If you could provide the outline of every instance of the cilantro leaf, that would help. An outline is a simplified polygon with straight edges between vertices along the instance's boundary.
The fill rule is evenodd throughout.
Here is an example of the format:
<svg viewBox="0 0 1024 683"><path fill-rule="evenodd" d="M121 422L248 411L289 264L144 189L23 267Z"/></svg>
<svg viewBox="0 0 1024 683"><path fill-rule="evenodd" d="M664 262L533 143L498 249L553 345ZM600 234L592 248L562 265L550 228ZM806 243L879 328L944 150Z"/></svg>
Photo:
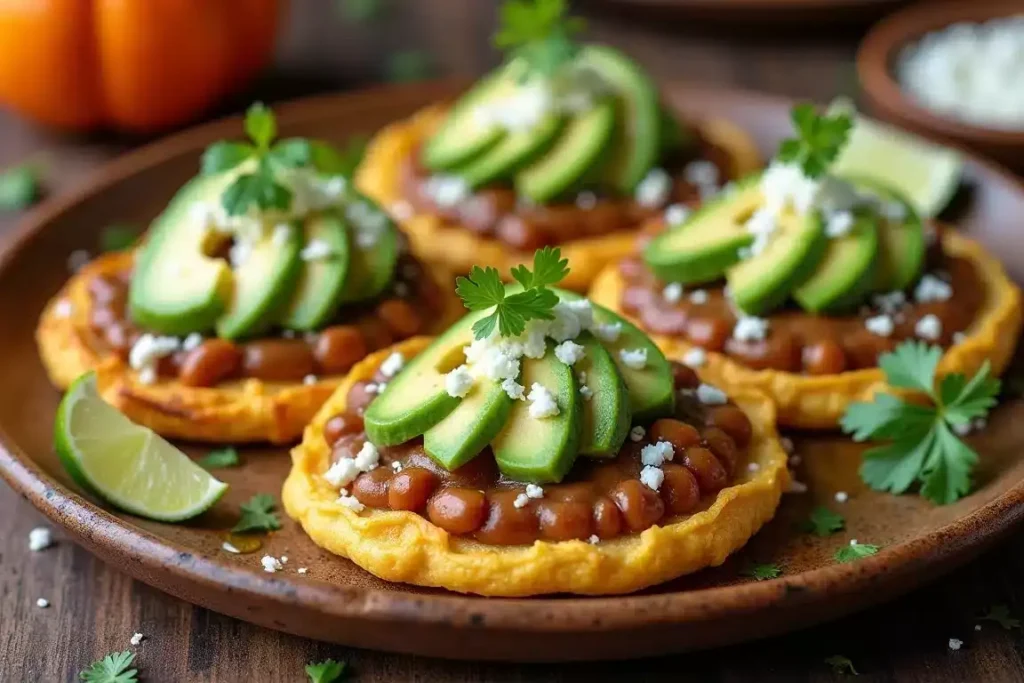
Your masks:
<svg viewBox="0 0 1024 683"><path fill-rule="evenodd" d="M795 106L790 113L797 136L783 141L776 156L780 161L799 165L807 177L814 178L823 175L845 145L853 124L850 115L845 112L819 115L812 104L804 103Z"/></svg>
<svg viewBox="0 0 1024 683"><path fill-rule="evenodd" d="M212 469L238 466L240 462L237 450L232 447L211 450L208 454L197 461L199 465L206 469Z"/></svg>
<svg viewBox="0 0 1024 683"><path fill-rule="evenodd" d="M261 493L255 495L247 502L241 504L241 517L239 521L231 530L235 533L246 533L264 531L277 530L282 527L277 514L273 511L276 506L274 499L269 494Z"/></svg>
<svg viewBox="0 0 1024 683"><path fill-rule="evenodd" d="M834 655L825 659L824 662L832 668L834 673L841 674L848 673L854 675L859 675L859 672L855 668L853 662L847 657L840 655Z"/></svg>
<svg viewBox="0 0 1024 683"><path fill-rule="evenodd" d="M782 571L776 564L754 564L741 571L741 575L753 578L758 581L768 580L776 578L781 575Z"/></svg>
<svg viewBox="0 0 1024 683"><path fill-rule="evenodd" d="M1022 628L1020 620L1011 616L1008 606L1004 604L995 604L990 607L984 616L979 617L979 620L986 621L992 621L998 623L1003 629L1009 630Z"/></svg>
<svg viewBox="0 0 1024 683"><path fill-rule="evenodd" d="M826 537L837 532L842 530L845 526L845 520L843 516L825 507L821 506L814 509L802 527L806 531L814 534L820 537Z"/></svg>
<svg viewBox="0 0 1024 683"><path fill-rule="evenodd" d="M101 659L94 662L86 669L81 672L79 678L88 683L137 683L137 670L128 668L135 659L135 654L127 650L109 654Z"/></svg>
<svg viewBox="0 0 1024 683"><path fill-rule="evenodd" d="M138 231L135 227L126 225L111 225L104 228L100 235L100 245L103 252L121 251L130 248L135 242L138 236Z"/></svg>
<svg viewBox="0 0 1024 683"><path fill-rule="evenodd" d="M319 663L310 663L305 666L305 671L308 676L311 683L333 683L339 680L344 671L346 666L345 662L338 662L332 659L328 659Z"/></svg>
<svg viewBox="0 0 1024 683"><path fill-rule="evenodd" d="M271 143L277 135L277 127L276 118L271 110L261 102L256 102L247 109L244 121L244 128L246 133L256 146L257 150L264 153L269 148Z"/></svg>
<svg viewBox="0 0 1024 683"><path fill-rule="evenodd" d="M201 158L201 174L208 175L223 172L234 168L257 153L256 148L249 144L240 142L222 140L214 143L205 150Z"/></svg>
<svg viewBox="0 0 1024 683"><path fill-rule="evenodd" d="M851 545L845 545L837 550L834 555L834 559L840 563L848 563L877 554L879 550L879 546L871 544L864 544L859 543Z"/></svg>
<svg viewBox="0 0 1024 683"><path fill-rule="evenodd" d="M507 0L500 8L500 27L494 38L495 47L511 51L512 56L523 61L533 73L549 76L578 53L578 46L572 37L584 29L585 23L579 18L567 17L568 7L566 0Z"/></svg>
<svg viewBox="0 0 1024 683"><path fill-rule="evenodd" d="M25 164L7 170L0 174L0 211L14 211L26 208L35 202L40 195L38 173L31 165Z"/></svg>
<svg viewBox="0 0 1024 683"><path fill-rule="evenodd" d="M920 495L938 504L949 504L966 495L971 488L971 475L979 456L955 434L952 428L968 424L985 416L995 404L1001 382L992 377L987 363L969 380L959 373L943 376L935 390L935 373L942 355L941 348L909 340L878 359L891 386L923 393L935 404L926 406L887 394L877 394L871 403L853 403L847 409L840 422L842 429L856 440L885 439L892 443L870 449L864 453L860 471L861 478L875 490L903 493L916 483L920 485Z"/></svg>

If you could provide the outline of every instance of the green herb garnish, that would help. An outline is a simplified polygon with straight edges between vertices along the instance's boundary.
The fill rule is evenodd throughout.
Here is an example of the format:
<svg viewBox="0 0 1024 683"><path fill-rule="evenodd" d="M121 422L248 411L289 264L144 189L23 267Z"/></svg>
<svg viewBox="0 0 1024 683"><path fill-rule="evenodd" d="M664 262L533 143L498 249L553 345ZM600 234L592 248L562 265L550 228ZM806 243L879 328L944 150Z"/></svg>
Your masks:
<svg viewBox="0 0 1024 683"><path fill-rule="evenodd" d="M122 652L111 653L101 659L94 662L86 669L80 673L80 679L89 683L137 683L137 669L128 669L135 658L135 654L127 650Z"/></svg>
<svg viewBox="0 0 1024 683"><path fill-rule="evenodd" d="M500 28L494 38L495 47L509 51L513 57L522 60L528 67L530 73L546 76L551 76L563 65L575 57L580 47L572 37L584 29L585 23L582 19L567 16L568 6L565 0L507 0L500 8Z"/></svg>
<svg viewBox="0 0 1024 683"><path fill-rule="evenodd" d="M305 666L305 671L308 676L311 683L333 683L339 680L345 669L346 665L344 662L338 662L332 659L328 659L319 663L310 663Z"/></svg>
<svg viewBox="0 0 1024 683"><path fill-rule="evenodd" d="M224 448L212 450L208 454L197 461L204 469L213 469L231 467L237 466L240 462L237 450L233 446Z"/></svg>
<svg viewBox="0 0 1024 683"><path fill-rule="evenodd" d="M512 337L523 333L527 321L534 319L553 320L553 310L559 299L555 292L547 288L563 279L569 272L567 259L562 259L559 248L546 247L535 252L532 273L524 264L512 269L511 274L524 289L520 292L508 295L498 272L493 266L483 269L478 266L472 268L468 277L459 276L456 280L456 291L470 311L479 311L494 307L494 312L474 323L472 328L476 339L489 338L496 326L501 337Z"/></svg>
<svg viewBox="0 0 1024 683"><path fill-rule="evenodd" d="M841 674L848 673L854 675L860 675L849 658L841 655L834 655L825 659L824 662L832 668L834 673Z"/></svg>
<svg viewBox="0 0 1024 683"><path fill-rule="evenodd" d="M856 402L848 407L841 421L842 429L858 441L869 439L886 439L893 443L866 451L859 473L866 484L877 490L902 493L919 481L921 495L938 504L952 503L968 493L971 485L971 473L978 459L977 453L959 439L954 430L969 427L973 421L984 417L995 404L1000 387L999 380L990 376L988 361L969 382L962 374L944 375L935 391L935 371L942 354L941 348L908 341L880 357L879 364L890 386L926 395L934 405L920 405L889 394L877 393L872 402Z"/></svg>
<svg viewBox="0 0 1024 683"><path fill-rule="evenodd" d="M138 236L138 230L134 227L126 225L111 225L103 229L100 236L100 247L103 252L121 251L130 248L135 242Z"/></svg>
<svg viewBox="0 0 1024 683"><path fill-rule="evenodd" d="M808 519L800 526L803 530L821 537L827 537L842 530L845 525L845 520L841 515L825 507L818 507L812 511Z"/></svg>
<svg viewBox="0 0 1024 683"><path fill-rule="evenodd" d="M231 530L235 533L246 533L277 530L281 528L281 524L277 514L273 511L276 506L273 496L263 493L254 495L247 503L241 504L241 516L239 521Z"/></svg>
<svg viewBox="0 0 1024 683"><path fill-rule="evenodd" d="M1019 629L1022 626L1020 620L1011 616L1007 605L1003 604L995 604L990 607L985 615L979 618L979 620L996 622L1005 630Z"/></svg>
<svg viewBox="0 0 1024 683"><path fill-rule="evenodd" d="M35 202L40 194L38 174L35 168L27 163L9 169L0 174L0 211L14 211L26 208Z"/></svg>
<svg viewBox="0 0 1024 683"><path fill-rule="evenodd" d="M808 178L817 178L824 174L846 144L853 123L849 114L841 111L831 114L818 114L813 105L805 103L797 105L792 109L791 116L798 137L783 140L776 156L781 161L798 165Z"/></svg>
<svg viewBox="0 0 1024 683"><path fill-rule="evenodd" d="M856 543L846 545L838 549L834 554L835 561L842 563L848 563L877 554L879 550L879 546L871 544L866 544Z"/></svg>
<svg viewBox="0 0 1024 683"><path fill-rule="evenodd" d="M776 578L781 575L782 571L777 565L769 563L763 564L755 564L748 567L741 571L741 575L752 578L758 581L768 580Z"/></svg>

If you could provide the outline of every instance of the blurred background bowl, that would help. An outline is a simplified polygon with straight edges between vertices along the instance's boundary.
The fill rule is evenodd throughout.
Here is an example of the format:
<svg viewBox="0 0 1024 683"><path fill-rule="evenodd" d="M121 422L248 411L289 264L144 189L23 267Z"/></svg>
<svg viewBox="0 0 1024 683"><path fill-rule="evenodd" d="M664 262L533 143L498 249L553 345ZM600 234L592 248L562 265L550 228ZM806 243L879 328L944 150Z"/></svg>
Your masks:
<svg viewBox="0 0 1024 683"><path fill-rule="evenodd" d="M978 23L1024 13L1024 0L948 0L944 2L923 2L904 9L884 19L869 31L858 49L857 70L868 107L877 116L931 138L976 150L1019 171L1024 170L1024 130L997 129L962 121L927 108L901 87L895 75L895 67L903 49L917 42L926 35L960 22Z"/></svg>

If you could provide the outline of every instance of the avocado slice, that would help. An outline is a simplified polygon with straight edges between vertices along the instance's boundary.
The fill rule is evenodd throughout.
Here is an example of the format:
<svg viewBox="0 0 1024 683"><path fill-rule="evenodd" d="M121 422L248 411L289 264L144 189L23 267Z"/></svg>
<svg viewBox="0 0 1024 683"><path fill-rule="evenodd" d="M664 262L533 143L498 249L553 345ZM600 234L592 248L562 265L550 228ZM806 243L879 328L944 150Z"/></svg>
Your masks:
<svg viewBox="0 0 1024 683"><path fill-rule="evenodd" d="M870 290L875 280L874 271L879 244L877 220L868 215L859 215L849 233L843 236L829 239L825 251L814 272L799 286L793 291L793 297L804 309L812 313L831 312L840 312L860 303L864 294Z"/></svg>
<svg viewBox="0 0 1024 683"><path fill-rule="evenodd" d="M482 154L457 169L455 173L472 188L478 188L498 180L510 177L520 168L534 159L551 145L561 132L564 122L563 117L555 114L548 114L532 128L528 130L507 133L500 141Z"/></svg>
<svg viewBox="0 0 1024 683"><path fill-rule="evenodd" d="M340 304L340 294L345 283L349 265L350 244L348 230L344 220L335 210L307 218L305 225L305 243L309 244L315 240L328 244L333 254L328 258L303 263L295 290L282 318L281 325L286 328L305 331L317 329L333 318Z"/></svg>
<svg viewBox="0 0 1024 683"><path fill-rule="evenodd" d="M722 194L695 211L682 225L672 226L650 241L643 253L644 260L652 272L664 282L678 282L686 285L710 282L721 278L728 268L739 262L739 250L753 243L754 237L745 227L745 223L764 201L760 185L760 174L742 180L732 193Z"/></svg>
<svg viewBox="0 0 1024 683"><path fill-rule="evenodd" d="M350 229L350 244L348 269L341 295L341 303L361 301L376 297L392 282L399 253L397 228L385 212L372 200L351 189L345 211L346 220Z"/></svg>
<svg viewBox="0 0 1024 683"><path fill-rule="evenodd" d="M445 375L466 361L463 348L473 341L472 325L488 311L478 311L466 315L433 341L430 345L405 365L401 372L388 382L386 389L368 407L364 415L365 431L370 440L378 446L396 445L423 434L455 410L463 399L448 395L445 384Z"/></svg>
<svg viewBox="0 0 1024 683"><path fill-rule="evenodd" d="M919 277L924 269L927 248L922 220L907 199L894 190L869 180L857 178L851 181L861 190L877 196L887 201L899 202L903 207L905 217L901 220L893 220L882 216L878 216L879 226L878 230L879 238L878 261L875 270L874 291L887 292L907 289Z"/></svg>
<svg viewBox="0 0 1024 683"><path fill-rule="evenodd" d="M295 289L302 266L300 255L302 244L301 222L295 221L284 242L271 235L265 234L252 244L247 258L240 265L233 267L233 292L227 308L216 324L216 330L219 337L231 340L254 336L265 330L280 318L281 309L288 303Z"/></svg>
<svg viewBox="0 0 1024 683"><path fill-rule="evenodd" d="M519 85L503 67L482 80L455 103L440 127L425 144L420 158L424 166L434 172L448 171L476 157L494 146L506 135L506 131L497 124L481 120L476 111L478 107L488 101L506 97Z"/></svg>
<svg viewBox="0 0 1024 683"><path fill-rule="evenodd" d="M530 401L515 401L503 428L491 443L499 470L505 475L517 481L547 483L560 481L570 469L578 453L581 431L581 400L573 369L557 359L550 344L547 353L540 359L523 358L520 383L529 391L534 383L540 383L553 394L559 409L559 415L540 419L529 416Z"/></svg>
<svg viewBox="0 0 1024 683"><path fill-rule="evenodd" d="M607 99L587 111L571 118L556 141L547 152L516 173L514 181L517 192L537 203L544 203L566 191L582 179L600 158L612 136L615 120L615 106L613 101Z"/></svg>
<svg viewBox="0 0 1024 683"><path fill-rule="evenodd" d="M585 356L574 364L573 368L577 374L577 382L583 375L587 379L580 384L589 388L591 396L581 402L582 428L579 452L584 455L604 457L611 457L617 454L628 433L631 423L630 397L625 383L611 355L591 333L583 333L575 341L585 348Z"/></svg>
<svg viewBox="0 0 1024 683"><path fill-rule="evenodd" d="M453 411L424 433L424 449L431 457L448 471L453 471L479 454L504 427L514 401L505 391L499 383L486 378L478 378L470 391Z"/></svg>
<svg viewBox="0 0 1024 683"><path fill-rule="evenodd" d="M228 173L212 176L200 176L187 183L176 195L154 223L138 257L129 292L129 311L132 319L144 328L164 334L178 336L211 330L222 313L231 294L232 271L225 260L208 255L208 233L206 224L191 213L194 206L218 201L223 189L233 180L233 174Z"/></svg>
<svg viewBox="0 0 1024 683"><path fill-rule="evenodd" d="M811 212L803 217L787 210L777 217L777 229L766 247L758 254L731 267L727 273L727 280L733 303L742 311L751 315L763 314L783 303L790 293L814 272L827 247L828 239L825 234L823 220L818 212Z"/></svg>
<svg viewBox="0 0 1024 683"><path fill-rule="evenodd" d="M647 74L632 60L617 50L604 46L588 45L581 50L578 60L582 67L593 69L615 91L616 118L610 155L602 165L600 176L602 184L612 187L623 194L631 194L636 186L657 162L661 138L660 133L661 114L656 86Z"/></svg>

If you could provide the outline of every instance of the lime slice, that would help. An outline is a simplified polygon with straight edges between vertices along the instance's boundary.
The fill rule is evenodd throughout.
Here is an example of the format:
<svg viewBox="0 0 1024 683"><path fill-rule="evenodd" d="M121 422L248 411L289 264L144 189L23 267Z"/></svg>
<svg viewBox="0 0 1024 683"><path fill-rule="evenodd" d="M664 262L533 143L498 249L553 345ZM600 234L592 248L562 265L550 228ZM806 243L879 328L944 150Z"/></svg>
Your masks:
<svg viewBox="0 0 1024 683"><path fill-rule="evenodd" d="M947 205L958 187L963 162L956 151L927 141L884 124L858 116L848 142L832 169L836 175L862 178L873 180L892 188L905 197L923 218L934 217Z"/></svg>
<svg viewBox="0 0 1024 683"><path fill-rule="evenodd" d="M151 430L135 424L99 396L94 373L87 373L76 380L64 395L57 412L55 424L55 446L63 465L76 482L118 508L151 519L174 522L191 518L210 508L225 492L229 485L217 480L183 453Z"/></svg>

